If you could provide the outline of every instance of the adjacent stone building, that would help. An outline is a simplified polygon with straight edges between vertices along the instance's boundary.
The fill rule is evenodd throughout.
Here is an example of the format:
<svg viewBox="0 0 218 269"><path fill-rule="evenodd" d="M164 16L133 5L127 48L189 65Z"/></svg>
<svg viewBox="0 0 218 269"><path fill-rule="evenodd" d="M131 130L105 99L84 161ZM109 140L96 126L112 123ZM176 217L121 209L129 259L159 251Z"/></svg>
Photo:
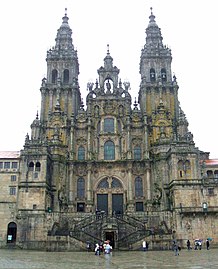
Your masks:
<svg viewBox="0 0 218 269"><path fill-rule="evenodd" d="M178 92L179 88L176 77L172 75L171 65L172 57L171 51L163 42L161 31L156 22L152 11L146 31L146 42L141 52L140 67L141 82L139 87L138 100L133 101L129 92L130 84L119 77L119 69L113 65L113 59L108 48L103 64L97 71L98 77L95 83L88 83L88 92L85 106L81 98L81 91L79 85L79 63L72 39L72 31L68 23L68 18L65 14L55 40L55 46L47 52L47 77L43 78L40 90L41 94L41 110L31 125L31 135L26 136L24 147L20 152L0 152L0 178L1 182L0 199L0 237L1 247L11 243L24 248L55 250L75 250L85 248L87 241L91 244L101 240L110 240L115 249L138 249L144 237L149 243L151 248L170 248L173 239L177 239L184 247L186 240L213 238L214 246L218 241L218 161L209 159L209 153L200 151L195 145L192 134L188 129L188 122L178 100Z"/></svg>

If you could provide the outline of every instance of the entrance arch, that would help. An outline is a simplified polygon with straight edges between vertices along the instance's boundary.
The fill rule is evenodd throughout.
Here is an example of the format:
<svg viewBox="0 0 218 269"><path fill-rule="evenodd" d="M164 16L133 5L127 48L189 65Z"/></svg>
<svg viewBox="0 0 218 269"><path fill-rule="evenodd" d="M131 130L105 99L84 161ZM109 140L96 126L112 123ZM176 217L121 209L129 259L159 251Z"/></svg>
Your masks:
<svg viewBox="0 0 218 269"><path fill-rule="evenodd" d="M96 190L96 206L98 211L102 211L106 213L111 215L114 214L123 214L124 210L124 193L123 186L120 180L114 177L104 177L98 184Z"/></svg>
<svg viewBox="0 0 218 269"><path fill-rule="evenodd" d="M17 224L15 222L11 222L8 224L7 235L7 243L14 243L16 242L17 230Z"/></svg>

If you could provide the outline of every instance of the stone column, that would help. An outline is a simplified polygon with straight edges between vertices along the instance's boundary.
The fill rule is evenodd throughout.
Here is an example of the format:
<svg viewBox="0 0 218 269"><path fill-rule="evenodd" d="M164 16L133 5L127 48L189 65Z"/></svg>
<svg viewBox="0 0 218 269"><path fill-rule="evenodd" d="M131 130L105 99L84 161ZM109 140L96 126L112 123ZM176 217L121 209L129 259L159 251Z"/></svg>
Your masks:
<svg viewBox="0 0 218 269"><path fill-rule="evenodd" d="M148 115L144 114L144 159L149 159L148 143L148 137L147 122L147 116Z"/></svg>
<svg viewBox="0 0 218 269"><path fill-rule="evenodd" d="M127 186L128 190L127 188L127 211L129 212L133 212L134 210L133 196L132 183L132 164L129 164L127 170L127 184L128 182Z"/></svg>
<svg viewBox="0 0 218 269"><path fill-rule="evenodd" d="M128 116L126 121L127 131L127 136L126 147L128 148L127 153L127 159L131 159L131 153L132 149L130 141L130 120Z"/></svg>
<svg viewBox="0 0 218 269"><path fill-rule="evenodd" d="M69 168L69 202L72 203L73 201L73 196L74 198L73 192L74 188L73 187L73 164L71 164Z"/></svg>
<svg viewBox="0 0 218 269"><path fill-rule="evenodd" d="M87 167L88 174L87 175L87 212L92 212L93 201L92 188L91 172L92 165L90 164L88 164Z"/></svg>
<svg viewBox="0 0 218 269"><path fill-rule="evenodd" d="M88 160L91 160L91 156L92 158L91 153L91 115L89 115L88 118L88 125L87 123L88 128L88 132L87 139L88 139L87 144L87 156Z"/></svg>
<svg viewBox="0 0 218 269"><path fill-rule="evenodd" d="M150 170L148 169L147 168L145 174L146 178L147 192L147 199L150 200L151 198L151 185Z"/></svg>
<svg viewBox="0 0 218 269"><path fill-rule="evenodd" d="M49 111L52 111L53 99L53 90L49 90Z"/></svg>

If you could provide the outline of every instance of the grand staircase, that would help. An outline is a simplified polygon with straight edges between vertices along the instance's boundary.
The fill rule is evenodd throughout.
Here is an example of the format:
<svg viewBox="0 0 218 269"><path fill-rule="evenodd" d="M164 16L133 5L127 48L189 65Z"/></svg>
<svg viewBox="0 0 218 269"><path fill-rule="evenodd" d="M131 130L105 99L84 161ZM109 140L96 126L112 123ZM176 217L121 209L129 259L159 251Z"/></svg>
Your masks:
<svg viewBox="0 0 218 269"><path fill-rule="evenodd" d="M106 236L107 232L112 232L114 235L114 245L116 249L124 250L128 249L132 249L132 246L138 242L140 242L147 237L158 235L160 236L167 235L171 234L172 232L167 226L166 222L162 221L158 219L154 222L151 217L145 221L136 217L128 215L115 214L111 216L104 213L100 213L98 214L93 214L82 218L76 222L72 225L70 218L66 220L58 227L52 229L48 234L50 236L68 236L73 239L73 238L79 241L85 245L88 243L93 246L95 243L103 241L107 239Z"/></svg>

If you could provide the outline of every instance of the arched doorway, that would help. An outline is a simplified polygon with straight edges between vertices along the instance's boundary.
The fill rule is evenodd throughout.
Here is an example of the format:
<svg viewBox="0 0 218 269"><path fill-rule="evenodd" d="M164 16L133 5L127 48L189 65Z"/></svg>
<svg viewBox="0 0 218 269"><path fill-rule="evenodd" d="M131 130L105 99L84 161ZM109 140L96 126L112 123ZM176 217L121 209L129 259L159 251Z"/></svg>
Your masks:
<svg viewBox="0 0 218 269"><path fill-rule="evenodd" d="M120 214L122 215L124 211L124 197L123 192L124 194L123 187L121 181L114 177L104 177L98 184L96 190L96 198L97 204L96 202L96 207L99 211L104 212L111 215L114 214Z"/></svg>
<svg viewBox="0 0 218 269"><path fill-rule="evenodd" d="M11 222L8 224L7 235L7 243L14 243L16 242L17 228L17 224L15 222Z"/></svg>

